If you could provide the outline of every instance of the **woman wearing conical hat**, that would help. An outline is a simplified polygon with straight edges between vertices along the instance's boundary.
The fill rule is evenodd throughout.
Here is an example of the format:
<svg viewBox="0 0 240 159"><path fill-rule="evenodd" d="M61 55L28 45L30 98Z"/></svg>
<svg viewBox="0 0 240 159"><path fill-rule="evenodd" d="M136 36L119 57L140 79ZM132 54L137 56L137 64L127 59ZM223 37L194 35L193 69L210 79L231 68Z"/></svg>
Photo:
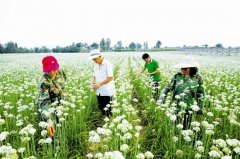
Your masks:
<svg viewBox="0 0 240 159"><path fill-rule="evenodd" d="M198 114L202 114L203 103L204 97L204 93L203 80L201 76L198 72L200 65L194 58L190 57L185 57L181 62L174 66L174 68L176 68L180 69L180 72L174 75L171 81L167 85L161 92L160 98L160 102L165 103L166 96L170 91L173 94L171 102L172 105L176 106L176 113L179 115L183 113L184 114L183 123L183 127L184 129L188 129L190 125L192 116L192 113L196 112Z"/></svg>

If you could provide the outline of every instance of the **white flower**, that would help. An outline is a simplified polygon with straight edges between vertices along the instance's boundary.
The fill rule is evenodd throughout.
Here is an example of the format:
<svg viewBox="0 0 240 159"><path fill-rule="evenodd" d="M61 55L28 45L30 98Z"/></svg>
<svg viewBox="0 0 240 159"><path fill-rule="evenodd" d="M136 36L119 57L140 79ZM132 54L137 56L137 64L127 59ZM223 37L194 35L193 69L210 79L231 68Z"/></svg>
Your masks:
<svg viewBox="0 0 240 159"><path fill-rule="evenodd" d="M38 159L34 156L31 156L26 159Z"/></svg>
<svg viewBox="0 0 240 159"><path fill-rule="evenodd" d="M193 130L197 132L199 132L200 131L200 127L194 127Z"/></svg>
<svg viewBox="0 0 240 159"><path fill-rule="evenodd" d="M175 95L175 99L180 99L181 98L180 95Z"/></svg>
<svg viewBox="0 0 240 159"><path fill-rule="evenodd" d="M122 139L124 140L127 139L131 139L132 138L132 134L128 133L124 134L124 135Z"/></svg>
<svg viewBox="0 0 240 159"><path fill-rule="evenodd" d="M200 159L201 158L201 154L197 153L195 156L196 159Z"/></svg>
<svg viewBox="0 0 240 159"><path fill-rule="evenodd" d="M191 137L187 136L184 136L184 140L188 142L192 141L191 140Z"/></svg>
<svg viewBox="0 0 240 159"><path fill-rule="evenodd" d="M129 148L130 147L126 144L122 144L124 145L121 145L120 150L124 152L128 150Z"/></svg>
<svg viewBox="0 0 240 159"><path fill-rule="evenodd" d="M213 113L212 112L208 112L207 115L208 116L212 117L213 115Z"/></svg>
<svg viewBox="0 0 240 159"><path fill-rule="evenodd" d="M176 127L179 129L183 129L183 125L182 124L178 124Z"/></svg>
<svg viewBox="0 0 240 159"><path fill-rule="evenodd" d="M136 156L137 159L144 159L145 157L146 156L142 153L138 154Z"/></svg>
<svg viewBox="0 0 240 159"><path fill-rule="evenodd" d="M134 136L138 138L140 134L138 132L136 133L135 134Z"/></svg>
<svg viewBox="0 0 240 159"><path fill-rule="evenodd" d="M154 156L151 152L147 151L146 153L145 151L145 156L147 159L154 158Z"/></svg>
<svg viewBox="0 0 240 159"><path fill-rule="evenodd" d="M22 153L27 149L23 147L21 148L19 148L18 151L20 153Z"/></svg>
<svg viewBox="0 0 240 159"><path fill-rule="evenodd" d="M193 131L191 130L183 130L182 133L183 136L189 136L193 135Z"/></svg>
<svg viewBox="0 0 240 159"><path fill-rule="evenodd" d="M4 124L5 124L5 120L4 119L0 119L0 126Z"/></svg>
<svg viewBox="0 0 240 159"><path fill-rule="evenodd" d="M39 126L42 128L47 128L48 127L48 123L43 121L41 121L40 123L39 121Z"/></svg>
<svg viewBox="0 0 240 159"><path fill-rule="evenodd" d="M103 157L103 154L101 153L96 153L95 156L95 158L100 159L104 158Z"/></svg>
<svg viewBox="0 0 240 159"><path fill-rule="evenodd" d="M21 140L23 143L28 143L26 142L30 141L30 137L22 137Z"/></svg>
<svg viewBox="0 0 240 159"><path fill-rule="evenodd" d="M45 141L46 144L51 144L52 142L52 140L49 136Z"/></svg>
<svg viewBox="0 0 240 159"><path fill-rule="evenodd" d="M170 120L173 122L175 122L177 118L175 114L174 114L170 116Z"/></svg>
<svg viewBox="0 0 240 159"><path fill-rule="evenodd" d="M106 122L110 121L109 120L109 118L107 117L103 120Z"/></svg>
<svg viewBox="0 0 240 159"><path fill-rule="evenodd" d="M240 154L240 147L235 147L233 150L235 153Z"/></svg>
<svg viewBox="0 0 240 159"><path fill-rule="evenodd" d="M38 142L38 144L42 145L45 144L45 140L44 139L40 139Z"/></svg>
<svg viewBox="0 0 240 159"><path fill-rule="evenodd" d="M30 129L29 127L28 133L32 135L34 135L36 131L36 129L31 127Z"/></svg>
<svg viewBox="0 0 240 159"><path fill-rule="evenodd" d="M232 151L227 147L226 147L222 149L222 153L223 151L226 155L230 155Z"/></svg>
<svg viewBox="0 0 240 159"><path fill-rule="evenodd" d="M200 123L196 121L192 121L194 122L191 122L191 125L194 127L200 127Z"/></svg>
<svg viewBox="0 0 240 159"><path fill-rule="evenodd" d="M65 121L65 118L59 118L59 122L61 122Z"/></svg>
<svg viewBox="0 0 240 159"><path fill-rule="evenodd" d="M138 132L142 130L142 126L135 126L135 128Z"/></svg>
<svg viewBox="0 0 240 159"><path fill-rule="evenodd" d="M134 98L133 97L133 101L137 103L138 101L138 99Z"/></svg>
<svg viewBox="0 0 240 159"><path fill-rule="evenodd" d="M215 158L220 158L221 156L219 152L215 150L213 150L209 152L209 156Z"/></svg>
<svg viewBox="0 0 240 159"><path fill-rule="evenodd" d="M224 156L222 157L220 158L222 159L232 159L232 156Z"/></svg>
<svg viewBox="0 0 240 159"><path fill-rule="evenodd" d="M202 146L203 145L202 141L198 141L200 140L196 141L195 146L197 147L198 146Z"/></svg>
<svg viewBox="0 0 240 159"><path fill-rule="evenodd" d="M93 158L93 154L90 153L85 156L90 159L91 158Z"/></svg>
<svg viewBox="0 0 240 159"><path fill-rule="evenodd" d="M216 141L216 145L221 148L223 148L227 146L226 142L222 139L217 139Z"/></svg>
<svg viewBox="0 0 240 159"><path fill-rule="evenodd" d="M96 143L100 142L100 138L99 134L95 133L95 134L90 136L88 141L92 143Z"/></svg>
<svg viewBox="0 0 240 159"><path fill-rule="evenodd" d="M47 130L42 130L41 132L41 136L43 136L43 137L47 136Z"/></svg>
<svg viewBox="0 0 240 159"><path fill-rule="evenodd" d="M198 153L203 153L204 151L204 147L202 146L198 146L197 149Z"/></svg>
<svg viewBox="0 0 240 159"><path fill-rule="evenodd" d="M240 146L240 142L236 139L227 139L226 141L229 146L235 147Z"/></svg>
<svg viewBox="0 0 240 159"><path fill-rule="evenodd" d="M5 131L3 131L0 135L0 141L2 141L6 139L9 134L9 132Z"/></svg>
<svg viewBox="0 0 240 159"><path fill-rule="evenodd" d="M214 131L212 130L207 130L205 131L206 135L213 135L214 133Z"/></svg>
<svg viewBox="0 0 240 159"><path fill-rule="evenodd" d="M192 104L191 109L196 112L201 109L198 107L200 106L194 105L193 105Z"/></svg>
<svg viewBox="0 0 240 159"><path fill-rule="evenodd" d="M173 142L177 142L178 141L178 137L175 136L171 139L173 139Z"/></svg>

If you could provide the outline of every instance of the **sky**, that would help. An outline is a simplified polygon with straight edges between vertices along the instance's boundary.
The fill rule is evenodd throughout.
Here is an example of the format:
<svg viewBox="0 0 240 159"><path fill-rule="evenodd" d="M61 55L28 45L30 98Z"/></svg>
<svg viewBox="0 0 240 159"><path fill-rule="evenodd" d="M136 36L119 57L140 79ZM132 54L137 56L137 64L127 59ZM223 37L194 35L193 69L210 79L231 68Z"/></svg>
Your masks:
<svg viewBox="0 0 240 159"><path fill-rule="evenodd" d="M112 42L112 46L121 40L125 46L132 42L138 42L142 45L144 41L148 41L149 46L154 46L159 39L162 43L162 46L182 46L184 45L191 46L207 44L211 47L221 42L225 47L232 46L240 46L240 0L0 0L0 43L4 44L9 41L17 42L19 46L29 47L42 46L46 46L51 48L57 46L65 46L79 42L85 42L89 43L98 42L103 38L110 38Z"/></svg>

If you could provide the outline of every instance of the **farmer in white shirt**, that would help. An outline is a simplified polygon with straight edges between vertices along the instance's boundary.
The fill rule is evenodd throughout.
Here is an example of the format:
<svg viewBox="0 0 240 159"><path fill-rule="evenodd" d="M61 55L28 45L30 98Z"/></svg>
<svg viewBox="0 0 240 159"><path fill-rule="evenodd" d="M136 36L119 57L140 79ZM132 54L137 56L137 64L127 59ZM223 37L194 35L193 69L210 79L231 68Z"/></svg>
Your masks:
<svg viewBox="0 0 240 159"><path fill-rule="evenodd" d="M102 115L110 116L112 115L111 110L110 102L112 99L112 97L115 93L115 87L113 73L113 69L112 65L109 61L102 57L100 51L97 49L90 51L89 59L91 59L97 64L94 66L93 75L93 87L96 91L97 98L98 102L98 106L102 113Z"/></svg>

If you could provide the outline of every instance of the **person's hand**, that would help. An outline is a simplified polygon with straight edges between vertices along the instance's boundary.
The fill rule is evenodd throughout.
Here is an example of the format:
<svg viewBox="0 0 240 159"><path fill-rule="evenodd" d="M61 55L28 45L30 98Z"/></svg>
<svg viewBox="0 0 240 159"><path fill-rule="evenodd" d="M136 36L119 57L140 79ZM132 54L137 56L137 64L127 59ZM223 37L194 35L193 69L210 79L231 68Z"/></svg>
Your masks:
<svg viewBox="0 0 240 159"><path fill-rule="evenodd" d="M99 84L94 84L94 89L96 89L100 88L101 85Z"/></svg>
<svg viewBox="0 0 240 159"><path fill-rule="evenodd" d="M48 124L47 130L48 134L49 137L54 137L55 133L55 130L53 125L53 121L50 119L49 118L47 122Z"/></svg>

